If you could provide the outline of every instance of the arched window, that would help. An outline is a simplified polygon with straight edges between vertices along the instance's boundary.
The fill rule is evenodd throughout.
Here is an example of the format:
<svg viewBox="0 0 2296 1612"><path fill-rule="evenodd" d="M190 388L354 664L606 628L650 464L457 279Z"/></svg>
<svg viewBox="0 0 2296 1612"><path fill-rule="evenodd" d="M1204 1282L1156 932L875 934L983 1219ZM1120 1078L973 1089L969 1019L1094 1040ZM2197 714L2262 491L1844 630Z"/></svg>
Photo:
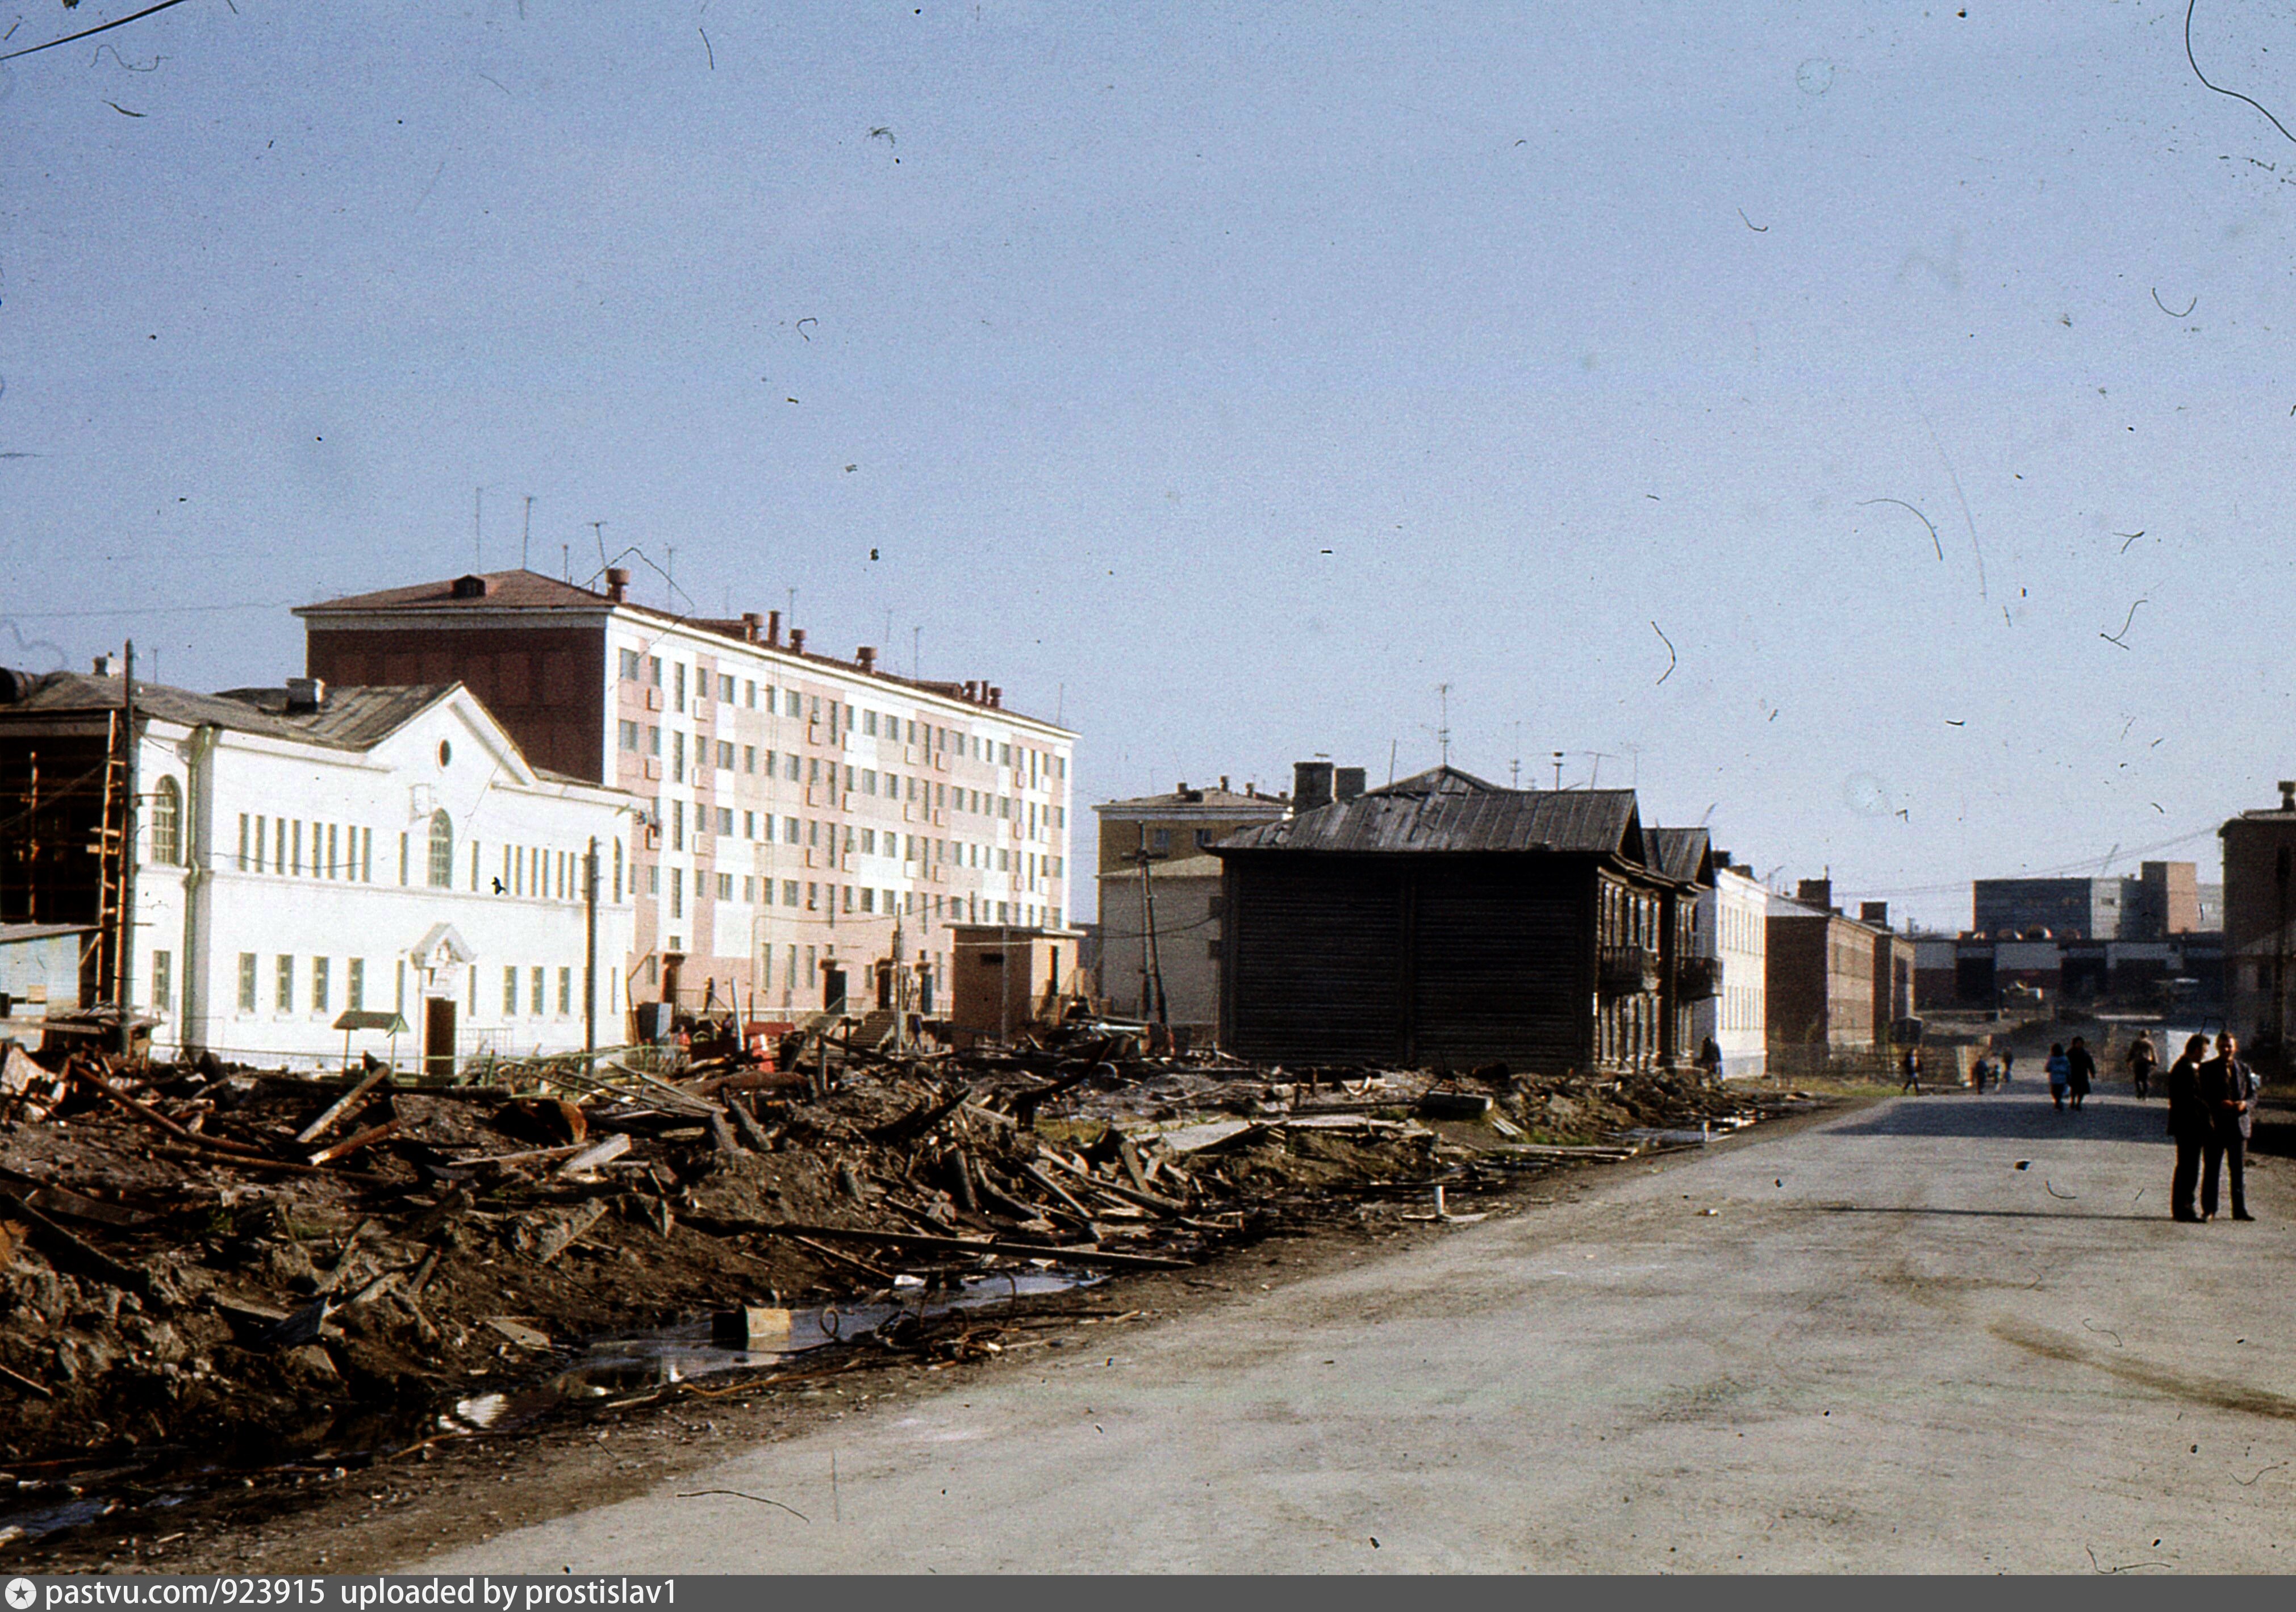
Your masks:
<svg viewBox="0 0 2296 1612"><path fill-rule="evenodd" d="M452 882L453 831L449 815L441 808L434 812L430 819L428 870L428 883L433 888L448 888Z"/></svg>
<svg viewBox="0 0 2296 1612"><path fill-rule="evenodd" d="M172 865L181 861L181 793L173 778L162 777L158 782L152 798L151 822L151 860L156 863Z"/></svg>

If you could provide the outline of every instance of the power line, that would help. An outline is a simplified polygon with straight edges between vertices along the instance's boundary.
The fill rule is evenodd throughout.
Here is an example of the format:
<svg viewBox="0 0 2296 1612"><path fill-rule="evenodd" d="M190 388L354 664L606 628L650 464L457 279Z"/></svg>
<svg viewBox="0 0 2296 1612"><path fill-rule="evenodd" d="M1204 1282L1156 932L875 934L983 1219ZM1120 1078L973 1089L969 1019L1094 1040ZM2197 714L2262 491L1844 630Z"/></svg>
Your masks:
<svg viewBox="0 0 2296 1612"><path fill-rule="evenodd" d="M0 63L36 53L121 27L183 3L183 0L160 0L159 4L109 22L0 56Z"/></svg>

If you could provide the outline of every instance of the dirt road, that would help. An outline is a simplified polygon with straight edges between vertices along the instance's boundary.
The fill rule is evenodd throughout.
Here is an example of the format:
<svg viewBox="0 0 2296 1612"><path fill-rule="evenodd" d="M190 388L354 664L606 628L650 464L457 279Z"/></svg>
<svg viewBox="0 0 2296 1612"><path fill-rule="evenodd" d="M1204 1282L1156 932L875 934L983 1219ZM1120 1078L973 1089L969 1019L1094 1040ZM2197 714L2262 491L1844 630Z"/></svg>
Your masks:
<svg viewBox="0 0 2296 1612"><path fill-rule="evenodd" d="M1605 1177L1576 1201L1454 1231L1446 1240L1111 1338L1109 1352L1040 1365L764 1446L652 1493L407 1567L493 1571L1542 1570L2282 1571L2296 1566L2296 1330L2285 1272L2296 1246L2289 1165L2269 1160L2251 1174L2255 1223L2172 1224L2161 1108L2104 1096L2066 1116L2030 1089L1900 1100L1823 1124Z"/></svg>

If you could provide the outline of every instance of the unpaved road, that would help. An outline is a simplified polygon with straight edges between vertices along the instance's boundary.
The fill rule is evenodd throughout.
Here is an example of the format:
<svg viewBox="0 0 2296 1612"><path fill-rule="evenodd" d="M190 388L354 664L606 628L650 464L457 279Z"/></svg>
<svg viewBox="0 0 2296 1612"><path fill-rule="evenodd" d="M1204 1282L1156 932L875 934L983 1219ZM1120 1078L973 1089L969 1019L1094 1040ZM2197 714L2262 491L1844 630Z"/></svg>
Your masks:
<svg viewBox="0 0 2296 1612"><path fill-rule="evenodd" d="M1442 1241L1119 1334L1087 1359L1051 1360L766 1445L647 1493L404 1567L460 1571L2284 1571L2296 1567L2296 1335L2287 1275L2296 1247L2290 1165L2268 1160L2250 1179L2257 1224L2169 1223L2161 1108L2105 1096L2062 1117L2032 1091L1899 1100L1821 1124L1595 1180L1582 1199L1454 1231Z"/></svg>

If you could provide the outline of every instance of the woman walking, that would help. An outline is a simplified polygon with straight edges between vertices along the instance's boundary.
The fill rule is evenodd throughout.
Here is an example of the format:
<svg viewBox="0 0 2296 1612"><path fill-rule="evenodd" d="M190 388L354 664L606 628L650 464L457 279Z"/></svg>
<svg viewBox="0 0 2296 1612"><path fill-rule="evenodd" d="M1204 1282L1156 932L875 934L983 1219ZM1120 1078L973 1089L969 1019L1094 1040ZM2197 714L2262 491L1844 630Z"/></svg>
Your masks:
<svg viewBox="0 0 2296 1612"><path fill-rule="evenodd" d="M2072 1109L2079 1110L2095 1079L2096 1067L2093 1055L2087 1050L2084 1037L2075 1036L2066 1053L2068 1088Z"/></svg>
<svg viewBox="0 0 2296 1612"><path fill-rule="evenodd" d="M2127 1056L2135 1096L2140 1101L2148 1100L2152 1081L2158 1067L2158 1056L2147 1033L2140 1031L2129 1049Z"/></svg>
<svg viewBox="0 0 2296 1612"><path fill-rule="evenodd" d="M2054 1105L2060 1112L2064 1109L2070 1076L2070 1066L2063 1045L2054 1043L2045 1066Z"/></svg>

